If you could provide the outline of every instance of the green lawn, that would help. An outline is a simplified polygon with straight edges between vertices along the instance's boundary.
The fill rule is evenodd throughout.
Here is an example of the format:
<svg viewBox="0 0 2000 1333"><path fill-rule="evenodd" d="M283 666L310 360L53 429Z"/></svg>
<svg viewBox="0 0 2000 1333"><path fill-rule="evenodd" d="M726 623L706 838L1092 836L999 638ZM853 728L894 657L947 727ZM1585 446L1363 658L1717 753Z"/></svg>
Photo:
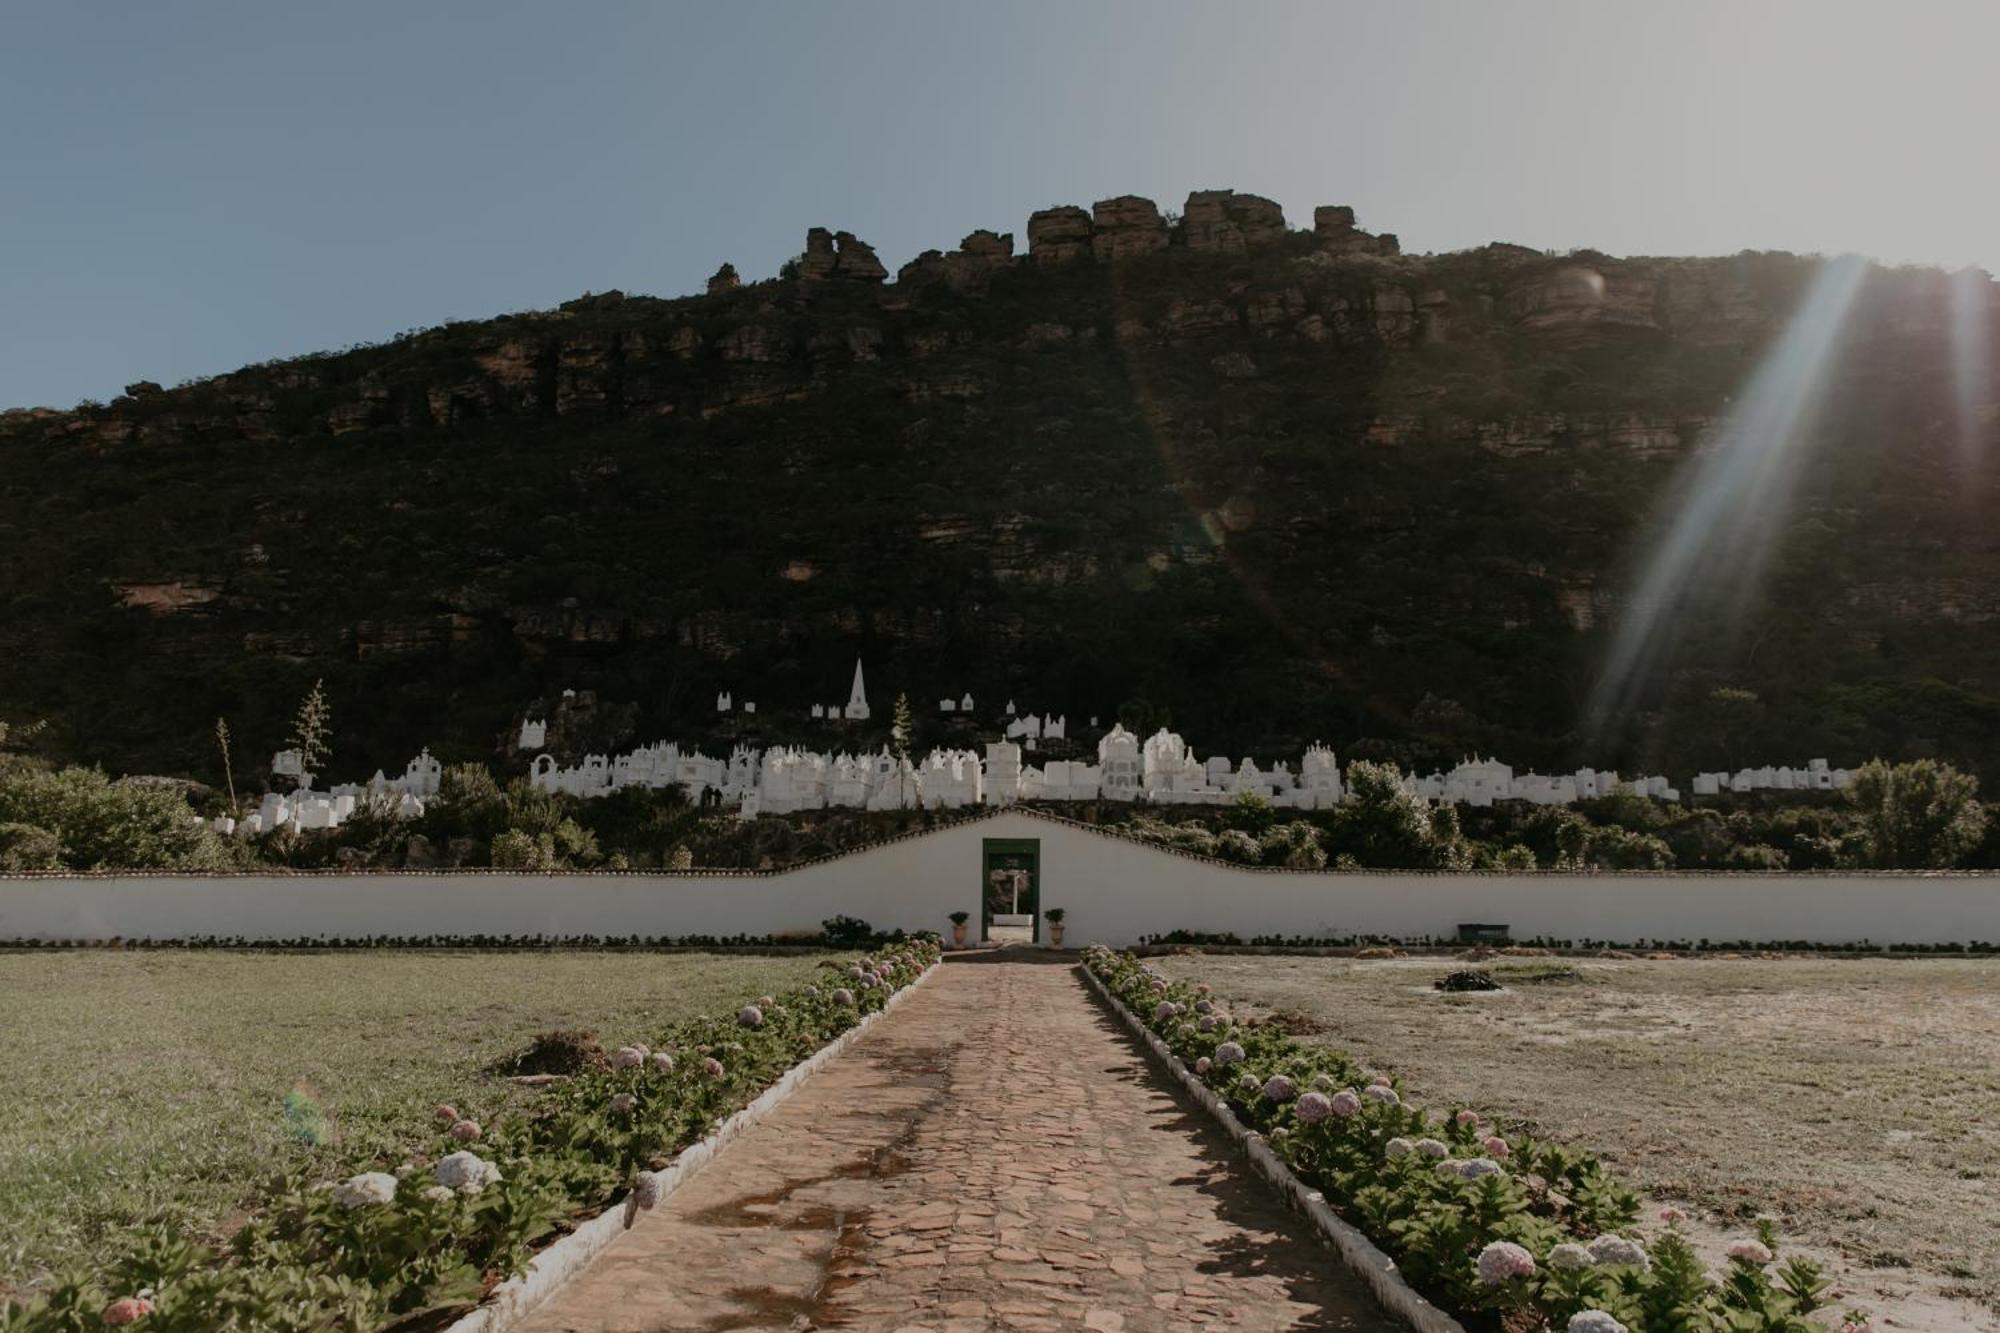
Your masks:
<svg viewBox="0 0 2000 1333"><path fill-rule="evenodd" d="M302 1165L334 1167L377 1150L396 1151L424 1130L430 1107L444 1100L484 1119L506 1102L533 1095L478 1071L551 1027L589 1027L610 1045L652 1038L666 1024L805 981L819 958L604 952L398 952L66 952L0 953L0 1296L94 1254L108 1231L160 1213L203 1231L218 1229L276 1170Z"/></svg>

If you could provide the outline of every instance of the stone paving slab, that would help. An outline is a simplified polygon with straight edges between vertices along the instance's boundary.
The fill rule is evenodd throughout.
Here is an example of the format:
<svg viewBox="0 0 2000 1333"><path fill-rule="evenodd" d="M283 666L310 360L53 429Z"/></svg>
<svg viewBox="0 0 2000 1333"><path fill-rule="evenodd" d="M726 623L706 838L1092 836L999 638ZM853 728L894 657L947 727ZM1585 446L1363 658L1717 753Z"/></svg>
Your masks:
<svg viewBox="0 0 2000 1333"><path fill-rule="evenodd" d="M952 962L635 1227L517 1329L522 1333L659 1333L666 1330L805 1329L973 1330L1394 1329L1332 1252L1249 1171L1211 1122L1173 1094L1066 964L1005 952Z"/></svg>

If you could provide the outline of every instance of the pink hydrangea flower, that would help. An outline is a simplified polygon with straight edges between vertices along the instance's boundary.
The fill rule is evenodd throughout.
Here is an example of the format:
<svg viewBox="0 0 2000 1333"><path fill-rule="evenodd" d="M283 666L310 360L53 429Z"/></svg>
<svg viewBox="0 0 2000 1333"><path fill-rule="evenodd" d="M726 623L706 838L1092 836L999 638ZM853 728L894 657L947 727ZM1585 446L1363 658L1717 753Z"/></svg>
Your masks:
<svg viewBox="0 0 2000 1333"><path fill-rule="evenodd" d="M1153 1013L1155 1022L1162 1022L1175 1016L1177 1012L1177 1006L1169 1001L1162 1001L1155 1006Z"/></svg>
<svg viewBox="0 0 2000 1333"><path fill-rule="evenodd" d="M1448 1157L1450 1152L1449 1146L1442 1141L1432 1137L1424 1137L1416 1140L1413 1146L1417 1154L1429 1158L1440 1159Z"/></svg>
<svg viewBox="0 0 2000 1333"><path fill-rule="evenodd" d="M351 1210L364 1207L387 1204L395 1198L398 1182L394 1175L383 1172L370 1172L356 1175L335 1186L332 1194L333 1202L343 1209Z"/></svg>
<svg viewBox="0 0 2000 1333"><path fill-rule="evenodd" d="M663 1074L671 1073L674 1068L674 1058L670 1053L663 1051L653 1053L649 1058L651 1062L657 1071Z"/></svg>
<svg viewBox="0 0 2000 1333"><path fill-rule="evenodd" d="M1201 982L1196 984L1195 988L1198 994L1206 996L1212 993L1211 986L1207 983Z"/></svg>
<svg viewBox="0 0 2000 1333"><path fill-rule="evenodd" d="M1487 1156L1499 1161L1506 1161L1511 1153L1508 1143L1502 1136L1496 1134L1485 1137L1482 1144Z"/></svg>
<svg viewBox="0 0 2000 1333"><path fill-rule="evenodd" d="M775 997L768 995L759 996L755 1003L756 1005L767 1008L775 1003Z"/></svg>
<svg viewBox="0 0 2000 1333"><path fill-rule="evenodd" d="M721 1062L713 1057L708 1057L703 1060L703 1070L710 1078L721 1078L725 1072L724 1067Z"/></svg>
<svg viewBox="0 0 2000 1333"><path fill-rule="evenodd" d="M1486 1285L1498 1285L1512 1279L1532 1276L1536 1271L1536 1264L1532 1255L1520 1245L1504 1241L1495 1241L1485 1246L1477 1257L1476 1267L1479 1280Z"/></svg>
<svg viewBox="0 0 2000 1333"><path fill-rule="evenodd" d="M845 1006L854 1006L855 998L852 992L845 988L838 988L832 994L833 1001L837 1004Z"/></svg>
<svg viewBox="0 0 2000 1333"><path fill-rule="evenodd" d="M1363 1089L1363 1095L1387 1105L1400 1105L1400 1099L1395 1090L1387 1084L1372 1083Z"/></svg>
<svg viewBox="0 0 2000 1333"><path fill-rule="evenodd" d="M624 1115L630 1114L636 1106L636 1097L630 1093L618 1093L611 1098L610 1108L615 1114Z"/></svg>
<svg viewBox="0 0 2000 1333"><path fill-rule="evenodd" d="M1198 1031L1205 1033L1214 1031L1218 1025L1218 1021L1214 1015L1210 1014L1200 1018L1198 1025Z"/></svg>
<svg viewBox="0 0 2000 1333"><path fill-rule="evenodd" d="M1505 1174L1499 1164L1487 1158L1449 1159L1438 1161L1436 1167L1439 1173L1453 1175L1467 1181L1473 1181L1485 1176Z"/></svg>
<svg viewBox="0 0 2000 1333"><path fill-rule="evenodd" d="M1255 1097L1261 1093L1262 1086L1254 1074L1246 1071L1240 1077L1238 1081L1239 1090L1245 1097Z"/></svg>
<svg viewBox="0 0 2000 1333"><path fill-rule="evenodd" d="M1469 1127L1476 1126L1479 1122L1479 1117L1477 1113L1469 1109L1462 1109L1456 1112L1455 1119L1456 1124L1462 1127Z"/></svg>
<svg viewBox="0 0 2000 1333"><path fill-rule="evenodd" d="M1415 1151L1415 1146L1411 1139L1400 1136L1389 1139L1385 1146L1385 1154L1391 1161L1410 1157Z"/></svg>
<svg viewBox="0 0 2000 1333"><path fill-rule="evenodd" d="M1728 1246L1727 1254L1730 1258L1740 1260L1758 1266L1769 1264L1773 1260L1773 1255L1769 1248L1757 1240L1743 1240Z"/></svg>
<svg viewBox="0 0 2000 1333"><path fill-rule="evenodd" d="M1262 1093L1265 1098L1274 1102L1283 1103L1293 1100L1297 1095L1297 1089L1292 1079L1283 1075L1275 1075L1262 1086Z"/></svg>
<svg viewBox="0 0 2000 1333"><path fill-rule="evenodd" d="M644 1062L646 1055L637 1045L620 1046L613 1054L612 1063L615 1069L626 1069L638 1067Z"/></svg>
<svg viewBox="0 0 2000 1333"><path fill-rule="evenodd" d="M762 1008L754 1004L743 1007L737 1015L737 1020L740 1026L753 1029L761 1027L764 1021L764 1014Z"/></svg>
<svg viewBox="0 0 2000 1333"><path fill-rule="evenodd" d="M1358 1113L1361 1108L1360 1098L1351 1090L1342 1090L1330 1098L1330 1108L1335 1115L1342 1118L1348 1118Z"/></svg>
<svg viewBox="0 0 2000 1333"><path fill-rule="evenodd" d="M460 1142L475 1142L481 1137L482 1130L478 1123L469 1119L460 1119L452 1124L448 1132L451 1138Z"/></svg>
<svg viewBox="0 0 2000 1333"><path fill-rule="evenodd" d="M1566 1242L1558 1244L1551 1249L1547 1257L1547 1264L1553 1271L1580 1271L1594 1266L1594 1261L1588 1249L1579 1244Z"/></svg>
<svg viewBox="0 0 2000 1333"><path fill-rule="evenodd" d="M1214 1054L1214 1060L1217 1065L1226 1067L1245 1058L1244 1048L1238 1043L1231 1041L1225 1041L1218 1046Z"/></svg>
<svg viewBox="0 0 2000 1333"><path fill-rule="evenodd" d="M1685 1220L1686 1216L1685 1212L1677 1207L1667 1206L1660 1209L1658 1218L1669 1227L1675 1227Z"/></svg>
<svg viewBox="0 0 2000 1333"><path fill-rule="evenodd" d="M1210 1057L1204 1056L1197 1059L1194 1067L1197 1075L1206 1075L1211 1067L1212 1063Z"/></svg>
<svg viewBox="0 0 2000 1333"><path fill-rule="evenodd" d="M130 1324L155 1312L152 1303L143 1297L127 1296L114 1301L106 1307L101 1316L102 1322L107 1326L121 1326Z"/></svg>
<svg viewBox="0 0 2000 1333"><path fill-rule="evenodd" d="M1596 1310L1587 1310L1573 1314L1566 1326L1566 1333L1629 1333L1628 1327L1608 1313Z"/></svg>
<svg viewBox="0 0 2000 1333"><path fill-rule="evenodd" d="M1599 1265L1636 1267L1643 1272L1650 1271L1650 1259L1643 1247L1636 1242L1615 1234L1607 1234L1594 1239L1588 1247L1593 1260Z"/></svg>
<svg viewBox="0 0 2000 1333"><path fill-rule="evenodd" d="M1331 1101L1325 1094L1316 1089L1302 1094L1298 1099L1295 1109L1297 1115L1301 1122L1310 1124L1319 1122L1331 1114Z"/></svg>
<svg viewBox="0 0 2000 1333"><path fill-rule="evenodd" d="M445 1124L454 1122L460 1118L458 1110L449 1104L440 1104L434 1108L433 1115L434 1119Z"/></svg>
<svg viewBox="0 0 2000 1333"><path fill-rule="evenodd" d="M1211 1013L1213 1009L1212 1001L1205 998L1197 1000L1194 1007L1197 1013L1205 1015Z"/></svg>

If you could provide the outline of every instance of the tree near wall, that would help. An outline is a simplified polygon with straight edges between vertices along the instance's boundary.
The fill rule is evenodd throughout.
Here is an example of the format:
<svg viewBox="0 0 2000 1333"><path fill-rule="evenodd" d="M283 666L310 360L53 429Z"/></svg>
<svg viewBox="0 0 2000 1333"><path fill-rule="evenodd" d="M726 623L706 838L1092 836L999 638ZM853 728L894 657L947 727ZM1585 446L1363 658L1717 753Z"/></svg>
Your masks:
<svg viewBox="0 0 2000 1333"><path fill-rule="evenodd" d="M1890 869L1938 869L1956 866L1980 843L1985 831L1986 813L1977 798L1977 779L1929 758L1892 766L1877 758L1856 771L1847 795L1860 814L1866 860L1871 867Z"/></svg>

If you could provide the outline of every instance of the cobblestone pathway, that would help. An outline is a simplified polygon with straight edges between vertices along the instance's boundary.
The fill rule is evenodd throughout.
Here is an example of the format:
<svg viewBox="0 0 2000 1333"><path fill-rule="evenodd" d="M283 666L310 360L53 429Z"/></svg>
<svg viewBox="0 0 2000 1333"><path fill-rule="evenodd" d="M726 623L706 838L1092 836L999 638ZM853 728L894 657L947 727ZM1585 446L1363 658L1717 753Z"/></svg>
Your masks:
<svg viewBox="0 0 2000 1333"><path fill-rule="evenodd" d="M1205 1116L1176 1098L1067 966L1002 954L993 961L954 961L603 1254L521 1327L525 1333L652 1333L656 1330L801 1329L1392 1329L1332 1254L1240 1161Z"/></svg>

